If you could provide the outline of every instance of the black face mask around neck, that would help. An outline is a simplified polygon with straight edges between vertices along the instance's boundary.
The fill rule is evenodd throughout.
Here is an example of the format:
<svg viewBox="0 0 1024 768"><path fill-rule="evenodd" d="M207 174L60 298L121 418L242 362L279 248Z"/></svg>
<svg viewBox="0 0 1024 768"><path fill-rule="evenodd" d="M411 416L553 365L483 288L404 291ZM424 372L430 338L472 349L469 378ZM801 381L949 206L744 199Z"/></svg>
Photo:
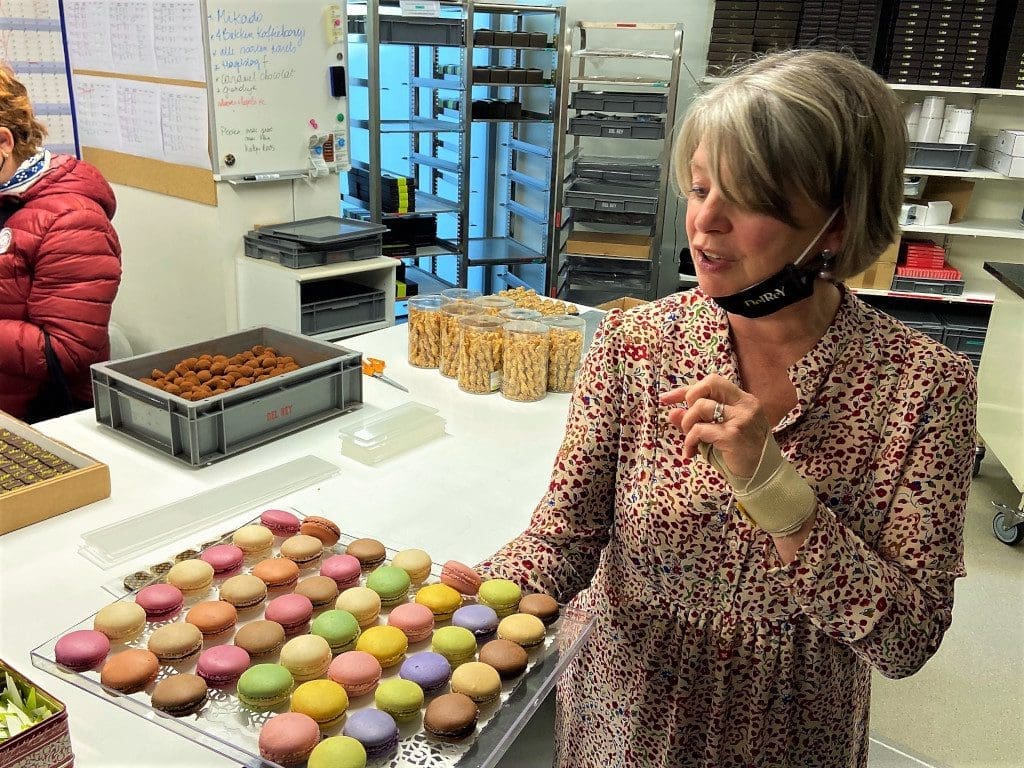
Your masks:
<svg viewBox="0 0 1024 768"><path fill-rule="evenodd" d="M774 313L799 301L806 299L813 294L816 269L799 268L807 254L826 230L838 213L838 207L832 213L812 240L797 259L777 272L754 285L728 296L712 297L713 301L727 312L749 318L760 318Z"/></svg>

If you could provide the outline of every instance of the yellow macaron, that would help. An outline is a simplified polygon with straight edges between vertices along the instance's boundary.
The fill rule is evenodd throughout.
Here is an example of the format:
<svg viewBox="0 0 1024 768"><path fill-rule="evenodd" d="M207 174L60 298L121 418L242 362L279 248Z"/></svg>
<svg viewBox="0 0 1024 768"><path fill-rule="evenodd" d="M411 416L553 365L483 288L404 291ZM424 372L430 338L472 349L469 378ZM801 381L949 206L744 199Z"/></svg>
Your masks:
<svg viewBox="0 0 1024 768"><path fill-rule="evenodd" d="M397 665L403 660L408 649L408 639L405 633L396 627L387 625L371 627L363 632L359 637L356 643L356 650L368 653L375 657L384 669Z"/></svg>

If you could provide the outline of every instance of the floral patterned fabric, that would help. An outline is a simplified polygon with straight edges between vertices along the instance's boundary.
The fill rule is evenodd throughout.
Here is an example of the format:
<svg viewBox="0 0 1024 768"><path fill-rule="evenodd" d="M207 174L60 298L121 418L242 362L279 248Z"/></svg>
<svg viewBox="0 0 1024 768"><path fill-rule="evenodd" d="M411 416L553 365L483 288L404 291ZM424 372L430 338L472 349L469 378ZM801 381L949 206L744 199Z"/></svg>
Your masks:
<svg viewBox="0 0 1024 768"><path fill-rule="evenodd" d="M819 501L815 526L793 563L781 565L769 535L742 520L724 478L702 458L683 459L681 434L666 420L670 407L658 405L658 394L716 372L740 385L725 313L697 289L606 317L584 362L549 487L526 530L480 567L566 600L596 616L593 633L558 685L557 765L563 768L746 768L867 766L870 669L894 678L912 674L935 652L951 619L954 580L963 575L962 524L973 464L976 391L970 362L844 293L839 312L821 340L789 370L799 403L773 430L782 451L815 490Z"/></svg>

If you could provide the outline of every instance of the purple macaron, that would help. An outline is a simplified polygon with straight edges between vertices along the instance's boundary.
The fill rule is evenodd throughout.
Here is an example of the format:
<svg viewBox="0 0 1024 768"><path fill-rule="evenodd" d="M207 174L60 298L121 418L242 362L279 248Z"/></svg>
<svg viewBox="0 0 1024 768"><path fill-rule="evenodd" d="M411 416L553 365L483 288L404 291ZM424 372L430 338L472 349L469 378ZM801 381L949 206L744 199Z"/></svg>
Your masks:
<svg viewBox="0 0 1024 768"><path fill-rule="evenodd" d="M284 537L289 537L298 533L300 528L300 521L297 516L285 510L273 509L268 509L261 514L260 519L260 524L269 529L277 536Z"/></svg>
<svg viewBox="0 0 1024 768"><path fill-rule="evenodd" d="M77 630L60 637L55 646L55 658L58 663L76 671L84 671L97 666L105 660L110 650L110 641L107 636L96 630Z"/></svg>
<svg viewBox="0 0 1024 768"><path fill-rule="evenodd" d="M399 738L399 733L395 720L387 713L377 709L363 709L349 713L343 731L344 735L354 738L360 742L366 750L367 756L371 760L389 755L397 749Z"/></svg>
<svg viewBox="0 0 1024 768"><path fill-rule="evenodd" d="M402 664L399 671L399 677L417 683L425 693L430 693L444 686L450 679L452 670L451 665L445 657L435 652L420 652L409 656Z"/></svg>
<svg viewBox="0 0 1024 768"><path fill-rule="evenodd" d="M488 606L478 604L464 605L455 611L451 620L452 625L469 629L476 637L478 642L490 639L496 632L499 621L496 611Z"/></svg>
<svg viewBox="0 0 1024 768"><path fill-rule="evenodd" d="M206 649L198 658L196 673L212 686L226 686L235 682L250 665L250 656L243 648L233 645L219 645Z"/></svg>
<svg viewBox="0 0 1024 768"><path fill-rule="evenodd" d="M321 563L320 574L334 579L341 591L358 585L361 572L361 565L358 559L348 554L329 556Z"/></svg>
<svg viewBox="0 0 1024 768"><path fill-rule="evenodd" d="M219 544L208 548L201 553L200 558L212 566L216 576L223 576L238 570L244 562L244 551L234 544Z"/></svg>
<svg viewBox="0 0 1024 768"><path fill-rule="evenodd" d="M142 588L135 597L136 603L143 608L149 621L158 621L171 618L181 610L184 601L183 594L177 587L164 583L156 583Z"/></svg>

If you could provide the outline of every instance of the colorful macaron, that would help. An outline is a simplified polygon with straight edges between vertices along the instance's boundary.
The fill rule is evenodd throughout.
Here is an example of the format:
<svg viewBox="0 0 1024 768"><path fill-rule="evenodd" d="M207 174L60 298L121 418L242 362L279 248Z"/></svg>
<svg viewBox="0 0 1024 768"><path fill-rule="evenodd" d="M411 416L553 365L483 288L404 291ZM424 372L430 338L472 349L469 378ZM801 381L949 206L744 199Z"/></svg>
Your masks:
<svg viewBox="0 0 1024 768"><path fill-rule="evenodd" d="M461 741L474 732L479 714L478 706L471 698L461 693L449 693L438 697L429 703L424 714L424 729L430 736L445 741Z"/></svg>
<svg viewBox="0 0 1024 768"><path fill-rule="evenodd" d="M497 671L492 667L482 662L472 661L461 665L453 671L451 681L451 690L455 693L463 693L479 705L488 703L498 698L501 692L501 680Z"/></svg>
<svg viewBox="0 0 1024 768"><path fill-rule="evenodd" d="M462 605L462 595L454 589L444 584L432 584L420 588L416 593L415 602L425 605L432 611L437 622L447 621L451 619L454 611Z"/></svg>
<svg viewBox="0 0 1024 768"><path fill-rule="evenodd" d="M424 703L424 693L420 686L409 680L398 678L390 678L380 682L374 693L375 704L378 709L389 714L400 722L410 720L417 716Z"/></svg>
<svg viewBox="0 0 1024 768"><path fill-rule="evenodd" d="M399 552L392 558L391 566L401 568L407 572L413 585L419 586L429 577L431 568L433 564L430 555L422 549L407 549Z"/></svg>
<svg viewBox="0 0 1024 768"><path fill-rule="evenodd" d="M332 608L339 592L336 582L328 577L317 575L307 577L299 582L295 589L295 593L308 597L314 606L314 610L319 610L328 607Z"/></svg>
<svg viewBox="0 0 1024 768"><path fill-rule="evenodd" d="M386 669L399 664L403 660L408 649L408 639L404 632L394 626L375 626L367 629L360 635L356 642L356 650L363 651L372 655L379 661L382 668Z"/></svg>
<svg viewBox="0 0 1024 768"><path fill-rule="evenodd" d="M458 561L448 560L442 567L440 578L442 583L448 585L462 594L471 596L477 594L482 581L480 575L472 568Z"/></svg>
<svg viewBox="0 0 1024 768"><path fill-rule="evenodd" d="M124 600L105 606L94 616L93 628L107 636L112 643L126 643L136 638L142 633L147 619L145 610L134 601Z"/></svg>
<svg viewBox="0 0 1024 768"><path fill-rule="evenodd" d="M336 655L352 650L360 634L360 628L354 616L346 611L334 609L323 612L314 619L311 626L311 633L324 638L330 646L332 653Z"/></svg>
<svg viewBox="0 0 1024 768"><path fill-rule="evenodd" d="M185 621L198 627L205 637L214 637L233 629L237 622L237 609L230 603L220 600L212 600L198 603L191 608L186 615Z"/></svg>
<svg viewBox="0 0 1024 768"><path fill-rule="evenodd" d="M274 541L274 533L268 528L262 525L246 525L236 530L232 536L232 543L242 549L246 556L250 561L267 556L271 551Z"/></svg>
<svg viewBox="0 0 1024 768"><path fill-rule="evenodd" d="M318 516L308 516L300 523L300 534L311 536L318 538L325 547L332 547L339 542L341 532L339 526L332 521L324 517Z"/></svg>
<svg viewBox="0 0 1024 768"><path fill-rule="evenodd" d="M343 735L354 738L361 743L367 754L368 759L374 760L386 757L392 754L396 751L399 741L399 730L393 717L387 713L377 709L367 708L350 713L343 730Z"/></svg>
<svg viewBox="0 0 1024 768"><path fill-rule="evenodd" d="M304 765L312 752L320 740L320 728L313 719L303 713L289 712L273 716L264 723L260 731L258 743L261 756L288 768Z"/></svg>
<svg viewBox="0 0 1024 768"><path fill-rule="evenodd" d="M366 587L352 587L341 592L335 602L335 607L340 610L345 610L354 615L362 628L370 627L376 624L381 608L380 596L372 590Z"/></svg>
<svg viewBox="0 0 1024 768"><path fill-rule="evenodd" d="M516 612L521 598L521 590L519 586L510 580L497 578L485 581L481 584L478 593L478 601L482 604L493 608L501 619Z"/></svg>
<svg viewBox="0 0 1024 768"><path fill-rule="evenodd" d="M386 557L386 549L380 541L372 538L359 538L349 543L346 548L346 553L359 560L362 570L366 571L371 570L383 563Z"/></svg>
<svg viewBox="0 0 1024 768"><path fill-rule="evenodd" d="M365 695L373 691L378 683L382 674L382 668L378 660L370 654L362 651L350 651L341 654L333 660L328 670L328 677L343 686L350 697L354 698Z"/></svg>
<svg viewBox="0 0 1024 768"><path fill-rule="evenodd" d="M221 584L218 593L220 600L230 603L239 611L251 609L261 605L267 596L268 588L265 581L251 574L241 574L231 577Z"/></svg>
<svg viewBox="0 0 1024 768"><path fill-rule="evenodd" d="M435 630L432 641L432 650L444 656L454 668L474 659L477 649L477 641L473 633L462 627L446 626Z"/></svg>
<svg viewBox="0 0 1024 768"><path fill-rule="evenodd" d="M410 656L403 662L399 671L399 677L414 682L426 693L431 693L443 687L450 680L452 668L446 657L434 652L420 652Z"/></svg>
<svg viewBox="0 0 1024 768"><path fill-rule="evenodd" d="M163 583L155 583L142 588L135 597L135 602L143 608L149 621L162 621L172 618L181 610L184 600L183 593L175 586Z"/></svg>
<svg viewBox="0 0 1024 768"><path fill-rule="evenodd" d="M289 587L297 582L300 570L298 565L293 560L282 557L280 558L267 558L260 561L253 566L252 575L263 581L268 589L280 589Z"/></svg>
<svg viewBox="0 0 1024 768"><path fill-rule="evenodd" d="M320 575L334 579L340 591L360 585L361 567L359 560L348 554L332 555L324 559L321 565Z"/></svg>
<svg viewBox="0 0 1024 768"><path fill-rule="evenodd" d="M208 694L208 686L204 679L197 675L187 673L173 675L158 682L152 692L151 703L154 708L175 717L183 717L195 713L205 704Z"/></svg>
<svg viewBox="0 0 1024 768"><path fill-rule="evenodd" d="M302 534L298 534L283 541L280 548L280 557L291 559L302 569L319 566L323 552L323 542L316 537Z"/></svg>
<svg viewBox="0 0 1024 768"><path fill-rule="evenodd" d="M434 614L427 606L417 603L404 603L392 609L388 615L387 623L403 631L406 635L410 643L420 642L429 638L432 634L435 625Z"/></svg>
<svg viewBox="0 0 1024 768"><path fill-rule="evenodd" d="M499 625L499 620L496 612L488 606L478 604L464 605L455 611L451 621L453 626L459 626L470 630L480 643L493 637Z"/></svg>
<svg viewBox="0 0 1024 768"><path fill-rule="evenodd" d="M175 622L161 627L155 630L148 639L147 648L156 655L162 664L181 664L191 661L202 650L203 642L203 634L198 627L186 622Z"/></svg>
<svg viewBox="0 0 1024 768"><path fill-rule="evenodd" d="M546 628L542 621L535 616L523 613L515 613L502 619L498 626L497 634L500 639L508 640L528 649L535 647L543 643L546 633Z"/></svg>
<svg viewBox="0 0 1024 768"><path fill-rule="evenodd" d="M285 630L286 635L293 635L300 634L306 631L313 612L313 606L308 597L292 593L276 597L267 604L265 612L265 619L279 623Z"/></svg>
<svg viewBox="0 0 1024 768"><path fill-rule="evenodd" d="M111 647L110 639L101 632L94 630L75 630L61 637L55 645L55 658L58 663L75 671L82 671L96 667L106 659Z"/></svg>
<svg viewBox="0 0 1024 768"><path fill-rule="evenodd" d="M367 577L365 586L378 593L383 607L391 607L408 601L408 593L411 583L409 575L406 571L399 567L383 565L371 572Z"/></svg>
<svg viewBox="0 0 1024 768"><path fill-rule="evenodd" d="M495 668L503 680L510 680L518 677L526 671L529 659L526 650L521 646L508 640L496 639L490 641L481 648L479 654L479 660Z"/></svg>
<svg viewBox="0 0 1024 768"><path fill-rule="evenodd" d="M307 768L365 768L367 764L367 753L362 744L356 739L346 736L332 736L321 741L314 749L310 755L307 764Z"/></svg>
<svg viewBox="0 0 1024 768"><path fill-rule="evenodd" d="M270 530L275 536L284 537L292 536L298 533L300 528L300 521L298 517L292 513L285 510L274 509L264 510L260 517L260 524Z"/></svg>
<svg viewBox="0 0 1024 768"><path fill-rule="evenodd" d="M251 663L250 655L242 648L236 645L217 645L202 652L198 659L196 673L212 686L219 687L228 686L235 682Z"/></svg>
<svg viewBox="0 0 1024 768"><path fill-rule="evenodd" d="M278 652L284 644L286 637L284 628L277 621L263 620L258 620L247 623L239 629L234 638L234 644L243 649L252 657L262 657L271 655Z"/></svg>
<svg viewBox="0 0 1024 768"><path fill-rule="evenodd" d="M560 607L557 601L549 595L541 593L531 593L523 596L520 601L518 611L521 613L533 615L540 619L546 627L550 625L560 617Z"/></svg>
<svg viewBox="0 0 1024 768"><path fill-rule="evenodd" d="M341 685L329 679L316 679L300 684L291 695L290 711L303 713L315 720L322 731L337 727L344 720L349 701L347 693Z"/></svg>
<svg viewBox="0 0 1024 768"><path fill-rule="evenodd" d="M277 664L258 664L248 668L239 678L236 688L238 699L245 706L256 711L266 711L274 708L286 701L290 696L294 686L294 680L287 668Z"/></svg>
<svg viewBox="0 0 1024 768"><path fill-rule="evenodd" d="M212 565L200 559L187 559L174 564L165 577L167 582L180 590L186 595L195 595L204 593L210 588L214 577L214 570Z"/></svg>
<svg viewBox="0 0 1024 768"><path fill-rule="evenodd" d="M144 649L130 648L113 655L108 658L102 669L100 678L102 685L123 693L132 693L142 690L155 681L159 671L159 661L153 653Z"/></svg>
<svg viewBox="0 0 1024 768"><path fill-rule="evenodd" d="M219 577L236 571L242 566L244 559L244 553L238 546L231 544L219 544L208 548L201 553L200 559L208 563L213 567L215 575Z"/></svg>
<svg viewBox="0 0 1024 768"><path fill-rule="evenodd" d="M332 654L328 642L323 638L317 635L299 635L287 641L280 651L280 664L290 671L296 682L303 682L319 678L325 675L332 660Z"/></svg>

